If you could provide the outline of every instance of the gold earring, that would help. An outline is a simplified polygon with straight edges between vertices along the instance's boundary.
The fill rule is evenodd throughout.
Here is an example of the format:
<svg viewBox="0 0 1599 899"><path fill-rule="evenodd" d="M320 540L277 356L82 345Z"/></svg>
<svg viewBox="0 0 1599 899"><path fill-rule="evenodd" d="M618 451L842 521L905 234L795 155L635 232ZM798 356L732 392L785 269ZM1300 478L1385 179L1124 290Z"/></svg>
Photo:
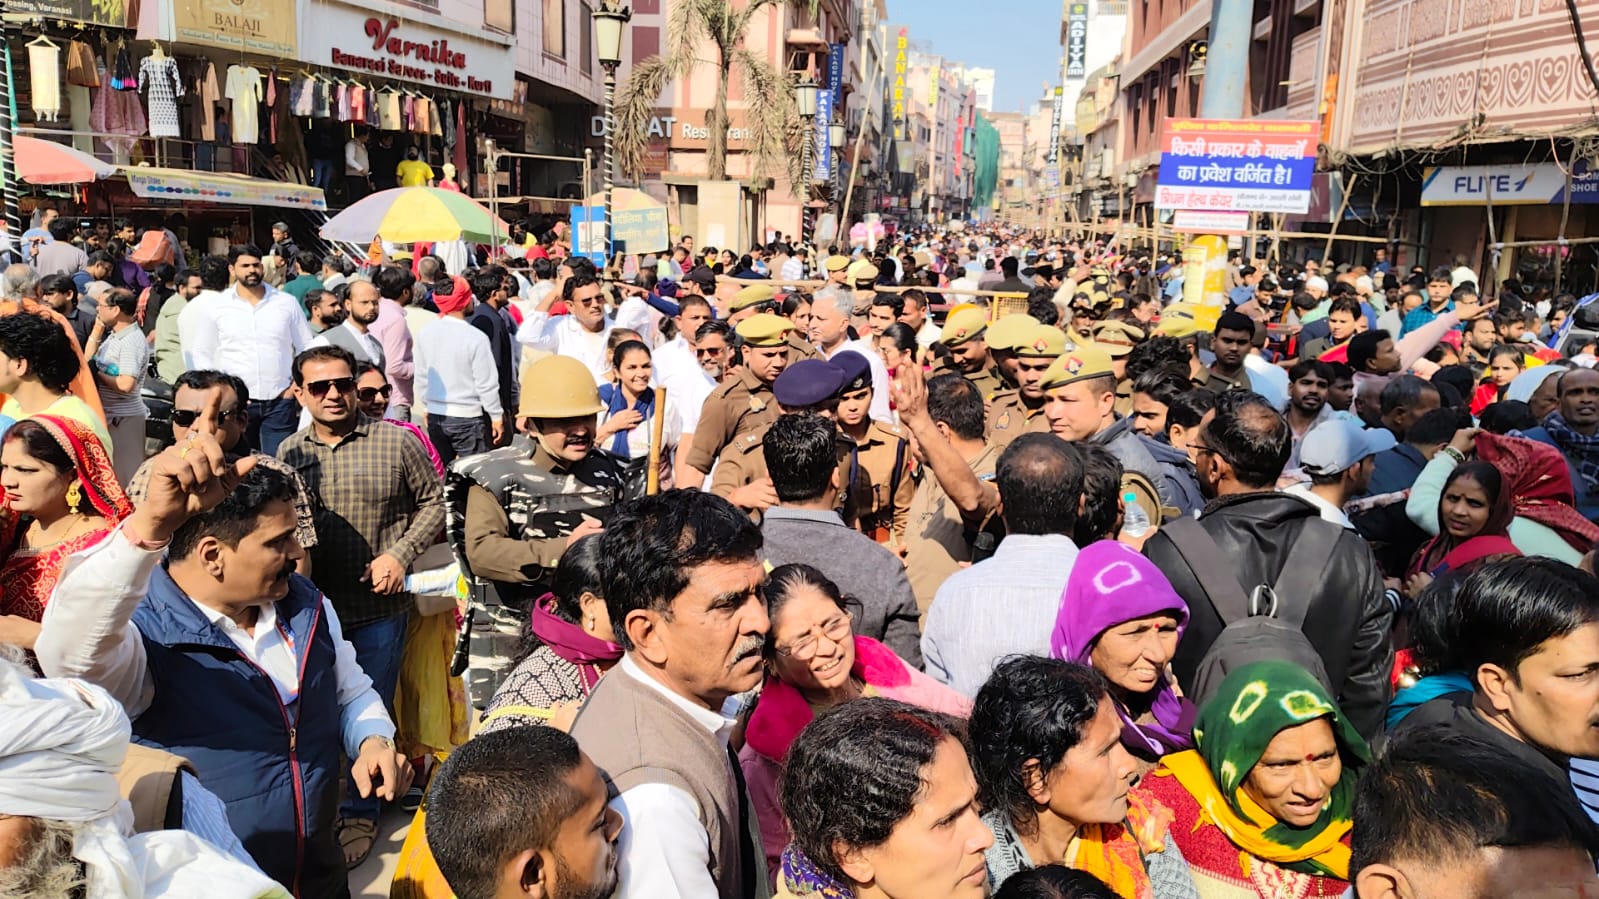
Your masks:
<svg viewBox="0 0 1599 899"><path fill-rule="evenodd" d="M76 511L82 499L82 492L80 482L75 480L67 487L65 498L70 510Z"/></svg>

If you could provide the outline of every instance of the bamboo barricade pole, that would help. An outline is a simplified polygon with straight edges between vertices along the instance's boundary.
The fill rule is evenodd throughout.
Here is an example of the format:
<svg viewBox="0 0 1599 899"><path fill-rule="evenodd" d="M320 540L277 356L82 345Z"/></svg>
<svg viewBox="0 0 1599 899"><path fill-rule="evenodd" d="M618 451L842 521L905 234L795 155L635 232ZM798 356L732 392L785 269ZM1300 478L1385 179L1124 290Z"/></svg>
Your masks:
<svg viewBox="0 0 1599 899"><path fill-rule="evenodd" d="M1324 262L1330 258L1333 245L1336 240L1339 227L1347 211L1350 199L1359 178L1359 173L1351 173L1349 181L1344 187L1339 207L1330 232L1327 236L1322 258Z"/></svg>
<svg viewBox="0 0 1599 899"><path fill-rule="evenodd" d="M660 493L660 466L665 414L666 388L658 385L654 389L654 408L651 427L651 438L648 457L648 466L646 488L646 495L654 496Z"/></svg>
<svg viewBox="0 0 1599 899"><path fill-rule="evenodd" d="M1001 291L965 288L931 287L916 285L873 285L874 292L899 294L911 290L918 290L928 294L954 294L968 296L995 298L1026 298L1029 294L1015 291ZM753 284L778 288L792 287L812 291L827 286L830 282L823 280L800 280L766 279L755 281L722 275L717 276L719 283L735 283L747 286Z"/></svg>

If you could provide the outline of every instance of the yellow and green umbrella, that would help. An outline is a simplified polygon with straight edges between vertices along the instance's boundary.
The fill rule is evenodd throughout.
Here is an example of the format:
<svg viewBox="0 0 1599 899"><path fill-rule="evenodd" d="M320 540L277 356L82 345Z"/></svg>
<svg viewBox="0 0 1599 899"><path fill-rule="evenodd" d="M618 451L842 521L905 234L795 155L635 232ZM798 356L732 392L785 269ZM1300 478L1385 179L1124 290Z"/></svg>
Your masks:
<svg viewBox="0 0 1599 899"><path fill-rule="evenodd" d="M380 238L395 243L437 242L461 239L474 243L492 243L507 237L508 226L475 200L461 193L430 187L403 187L377 192L359 200L328 220L319 231L323 239L361 244Z"/></svg>

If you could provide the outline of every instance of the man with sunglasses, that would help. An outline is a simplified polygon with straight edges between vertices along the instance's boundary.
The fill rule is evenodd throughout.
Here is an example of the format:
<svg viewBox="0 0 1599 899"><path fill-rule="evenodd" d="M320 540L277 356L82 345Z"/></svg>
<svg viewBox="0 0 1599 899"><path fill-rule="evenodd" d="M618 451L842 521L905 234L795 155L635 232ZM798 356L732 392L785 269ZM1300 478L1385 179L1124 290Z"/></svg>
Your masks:
<svg viewBox="0 0 1599 899"><path fill-rule="evenodd" d="M442 484L424 447L408 431L366 417L357 406L355 360L347 350L331 346L310 348L297 356L292 369L295 397L310 414L312 424L283 441L277 456L301 475L313 497L319 543L311 553L317 585L331 601L361 667L391 712L413 597L404 590L409 565L433 543L444 522ZM349 795L341 808L341 842L349 867L359 865L374 845L380 802L375 798Z"/></svg>
<svg viewBox="0 0 1599 899"><path fill-rule="evenodd" d="M184 372L176 379L171 417L174 443L184 443L210 403L217 410L211 419L212 433L230 462L247 455L253 456L258 467L272 468L287 476L293 483L295 495L293 505L296 518L296 539L307 552L296 561L296 570L309 578L311 571L309 551L318 544L310 499L303 482L293 469L273 456L251 452L244 440L248 422L249 392L243 381L236 376L215 370L191 370ZM127 496L136 504L144 502L152 469L158 457L145 460L127 484Z"/></svg>
<svg viewBox="0 0 1599 899"><path fill-rule="evenodd" d="M560 298L565 302L569 314L555 317L549 311L557 295L552 292L528 315L516 334L516 340L525 347L575 358L584 364L598 382L605 379L609 363L606 350L607 339L615 323L607 313L607 306L601 281L579 268L561 284Z"/></svg>

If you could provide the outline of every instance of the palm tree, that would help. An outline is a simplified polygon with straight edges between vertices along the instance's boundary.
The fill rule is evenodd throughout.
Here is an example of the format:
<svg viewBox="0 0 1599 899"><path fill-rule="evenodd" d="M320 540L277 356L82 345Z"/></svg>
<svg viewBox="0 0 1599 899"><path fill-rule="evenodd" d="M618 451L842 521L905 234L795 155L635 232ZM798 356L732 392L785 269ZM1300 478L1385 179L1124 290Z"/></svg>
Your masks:
<svg viewBox="0 0 1599 899"><path fill-rule="evenodd" d="M621 171L638 178L647 141L646 130L658 97L673 80L689 78L700 64L714 65L718 71L715 103L706 111L704 125L708 132L707 173L710 180L725 180L727 172L728 91L735 75L740 78L750 102L748 116L754 177L764 177L780 163L792 186L802 183L799 151L808 135L798 113L789 78L744 45L745 32L754 15L763 8L783 6L784 0L751 0L740 9L730 0L673 0L668 19L666 52L647 58L635 66L615 102L616 133L613 137ZM702 48L714 49L714 59L699 58ZM814 15L816 2L809 3Z"/></svg>

